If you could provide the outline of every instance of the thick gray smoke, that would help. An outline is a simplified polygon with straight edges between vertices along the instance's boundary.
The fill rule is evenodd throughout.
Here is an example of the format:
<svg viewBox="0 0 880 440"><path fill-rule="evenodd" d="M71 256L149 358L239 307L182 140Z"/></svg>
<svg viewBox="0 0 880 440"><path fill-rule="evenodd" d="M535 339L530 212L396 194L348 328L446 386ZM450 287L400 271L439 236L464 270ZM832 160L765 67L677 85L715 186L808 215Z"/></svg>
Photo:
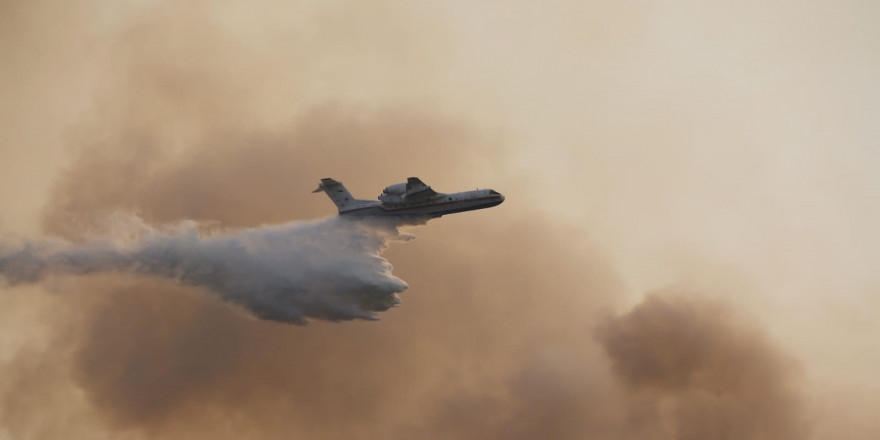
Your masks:
<svg viewBox="0 0 880 440"><path fill-rule="evenodd" d="M128 234L92 239L81 245L63 241L27 241L17 246L0 246L0 273L9 284L38 282L51 274L86 274L98 272L124 272L169 278L182 284L204 287L220 296L223 300L245 307L259 318L304 325L308 317L334 321L356 319L377 320L377 313L400 304L398 294L408 287L404 281L392 275L390 262L380 256L390 240L410 238L397 230L398 223L387 220L360 221L334 217L313 221L302 221L239 230L230 234L203 234L196 222L188 222L164 229L153 228L134 218L123 219Z"/></svg>

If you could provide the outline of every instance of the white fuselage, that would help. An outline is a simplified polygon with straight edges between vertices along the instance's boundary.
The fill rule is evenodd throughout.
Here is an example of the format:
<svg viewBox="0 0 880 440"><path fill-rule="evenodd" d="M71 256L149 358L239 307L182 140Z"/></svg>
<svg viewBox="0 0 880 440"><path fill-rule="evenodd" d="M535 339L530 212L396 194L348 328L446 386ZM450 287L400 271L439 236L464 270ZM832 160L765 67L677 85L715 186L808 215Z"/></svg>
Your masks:
<svg viewBox="0 0 880 440"><path fill-rule="evenodd" d="M390 216L437 217L448 214L492 207L501 204L504 200L504 196L491 189L477 190L446 194L440 193L430 197L420 199L416 201L407 201L405 197L394 197L380 196L381 201L363 201L339 211L339 215Z"/></svg>

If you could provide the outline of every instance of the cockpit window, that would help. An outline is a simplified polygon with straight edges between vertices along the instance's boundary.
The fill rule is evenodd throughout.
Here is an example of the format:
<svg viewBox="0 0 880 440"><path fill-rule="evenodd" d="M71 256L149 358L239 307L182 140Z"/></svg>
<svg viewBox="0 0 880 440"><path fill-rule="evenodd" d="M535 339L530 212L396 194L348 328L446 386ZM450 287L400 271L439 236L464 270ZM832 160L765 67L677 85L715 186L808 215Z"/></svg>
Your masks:
<svg viewBox="0 0 880 440"><path fill-rule="evenodd" d="M501 194L493 190L489 190L489 194L495 195L499 195Z"/></svg>

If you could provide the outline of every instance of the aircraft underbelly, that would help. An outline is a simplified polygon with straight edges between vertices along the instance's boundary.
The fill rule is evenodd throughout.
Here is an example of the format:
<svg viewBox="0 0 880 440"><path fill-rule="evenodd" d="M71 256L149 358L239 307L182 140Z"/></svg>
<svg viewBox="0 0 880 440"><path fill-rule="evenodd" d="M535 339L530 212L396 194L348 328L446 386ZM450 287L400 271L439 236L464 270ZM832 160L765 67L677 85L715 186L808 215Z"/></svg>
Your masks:
<svg viewBox="0 0 880 440"><path fill-rule="evenodd" d="M450 202L440 202L409 207L405 206L384 206L380 204L372 206L353 209L340 214L347 215L378 216L426 216L435 217L455 213L487 208L496 206L504 200L494 198L490 200L483 199L475 200L458 200Z"/></svg>

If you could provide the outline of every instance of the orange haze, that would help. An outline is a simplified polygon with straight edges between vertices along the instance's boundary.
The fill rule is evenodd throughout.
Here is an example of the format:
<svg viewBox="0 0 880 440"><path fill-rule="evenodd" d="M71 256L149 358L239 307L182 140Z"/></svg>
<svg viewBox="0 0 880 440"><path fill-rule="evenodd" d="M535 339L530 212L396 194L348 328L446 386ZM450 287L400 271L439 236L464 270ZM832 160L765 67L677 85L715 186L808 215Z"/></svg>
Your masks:
<svg viewBox="0 0 880 440"><path fill-rule="evenodd" d="M508 197L498 208L450 216L408 230L418 239L393 245L384 255L408 284L401 307L382 313L380 322L315 323L302 327L258 320L199 289L151 277L120 274L51 277L39 284L3 287L0 297L0 439L239 439L243 438L370 439L872 439L880 435L880 391L876 312L880 307L880 183L877 179L880 103L879 7L869 2L658 1L277 1L6 0L0 3L0 241L53 235L77 242L89 236L119 233L112 214L122 211L159 225L190 219L221 230L335 215L327 197L309 193L323 176L340 179L358 197L373 198L384 187L414 174L443 192L492 187Z"/></svg>

